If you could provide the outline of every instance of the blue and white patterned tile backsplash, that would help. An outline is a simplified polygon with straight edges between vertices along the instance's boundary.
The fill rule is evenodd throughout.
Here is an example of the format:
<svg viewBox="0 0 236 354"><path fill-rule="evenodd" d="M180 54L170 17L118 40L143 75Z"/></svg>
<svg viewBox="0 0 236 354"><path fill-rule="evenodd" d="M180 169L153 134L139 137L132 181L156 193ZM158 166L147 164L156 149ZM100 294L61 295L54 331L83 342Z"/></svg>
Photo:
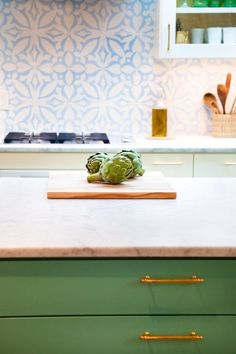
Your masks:
<svg viewBox="0 0 236 354"><path fill-rule="evenodd" d="M233 72L233 89L236 94L236 59L220 60L205 59L197 60L153 60L155 0L0 0L0 89L9 90L10 100L9 111L0 111L0 134L10 130L37 131L104 131L115 134L131 133L145 135L150 134L151 118L151 108L155 104L157 87L162 86L165 93L169 116L169 133L176 135L208 134L210 122L209 114L202 104L202 94L210 90L214 92L217 83L224 82L227 72Z"/></svg>

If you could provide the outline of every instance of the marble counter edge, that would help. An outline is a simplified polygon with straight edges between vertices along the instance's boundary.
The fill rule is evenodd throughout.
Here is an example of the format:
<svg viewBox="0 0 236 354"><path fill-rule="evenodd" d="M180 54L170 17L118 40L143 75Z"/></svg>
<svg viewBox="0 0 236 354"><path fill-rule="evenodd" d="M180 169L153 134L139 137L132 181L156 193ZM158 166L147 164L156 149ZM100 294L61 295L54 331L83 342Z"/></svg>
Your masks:
<svg viewBox="0 0 236 354"><path fill-rule="evenodd" d="M74 247L67 247L59 248L55 247L49 248L45 247L37 248L0 248L0 259L15 258L120 258L124 257L137 258L161 257L165 258L172 257L180 257L184 258L191 257L196 257L211 258L218 257L229 258L236 257L236 247L216 247L212 246L200 247L170 247L160 246L158 247L107 247L103 248L97 247L86 247L82 248Z"/></svg>
<svg viewBox="0 0 236 354"><path fill-rule="evenodd" d="M185 147L172 146L174 147L156 146L157 147L149 146L145 146L132 144L128 145L119 145L99 146L94 147L93 145L83 146L67 147L59 146L55 147L50 145L48 146L28 146L16 145L6 146L0 143L0 153L93 153L98 151L103 152L111 153L116 152L120 150L135 150L140 153L236 153L236 147L193 147L189 146Z"/></svg>

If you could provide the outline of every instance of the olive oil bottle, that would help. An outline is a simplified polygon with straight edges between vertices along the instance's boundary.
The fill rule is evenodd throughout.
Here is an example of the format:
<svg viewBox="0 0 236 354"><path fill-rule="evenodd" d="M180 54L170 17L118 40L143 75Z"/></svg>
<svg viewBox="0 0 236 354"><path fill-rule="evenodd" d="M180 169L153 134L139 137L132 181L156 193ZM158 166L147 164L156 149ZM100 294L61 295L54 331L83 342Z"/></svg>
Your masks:
<svg viewBox="0 0 236 354"><path fill-rule="evenodd" d="M160 88L158 91L158 100L156 106L152 108L152 137L166 137L167 135L167 109L164 103L164 97L163 90Z"/></svg>

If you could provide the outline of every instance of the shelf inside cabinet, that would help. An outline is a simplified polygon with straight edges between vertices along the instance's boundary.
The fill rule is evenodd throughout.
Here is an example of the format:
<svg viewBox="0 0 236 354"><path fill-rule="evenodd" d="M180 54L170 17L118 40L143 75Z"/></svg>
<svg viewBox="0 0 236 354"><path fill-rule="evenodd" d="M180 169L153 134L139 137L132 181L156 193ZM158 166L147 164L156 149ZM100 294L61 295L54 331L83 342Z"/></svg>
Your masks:
<svg viewBox="0 0 236 354"><path fill-rule="evenodd" d="M199 13L195 14L191 13L179 13L176 18L177 20L178 18L181 23L182 27L183 30L188 31L192 29L190 28L195 28L202 27L200 28L215 27L236 27L236 12L234 13Z"/></svg>
<svg viewBox="0 0 236 354"><path fill-rule="evenodd" d="M236 45L226 44L210 44L206 43L202 44L177 44L179 43L175 44L174 55L175 56L171 55L168 57L183 58L235 58L236 46Z"/></svg>
<svg viewBox="0 0 236 354"><path fill-rule="evenodd" d="M176 9L176 13L179 14L215 14L220 13L218 14L224 13L228 14L229 13L236 13L236 7L219 7L215 8L211 7L189 7L177 7Z"/></svg>

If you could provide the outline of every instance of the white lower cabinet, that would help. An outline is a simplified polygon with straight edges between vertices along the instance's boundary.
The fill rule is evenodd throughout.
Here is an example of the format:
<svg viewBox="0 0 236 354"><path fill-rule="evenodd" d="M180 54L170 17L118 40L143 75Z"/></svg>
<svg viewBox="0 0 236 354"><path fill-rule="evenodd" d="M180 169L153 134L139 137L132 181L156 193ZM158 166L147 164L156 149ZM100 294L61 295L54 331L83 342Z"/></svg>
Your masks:
<svg viewBox="0 0 236 354"><path fill-rule="evenodd" d="M165 176L170 177L193 177L193 154L185 154L179 153L175 154L159 153L142 153L141 156L143 161L144 169L152 171L158 171L162 172Z"/></svg>
<svg viewBox="0 0 236 354"><path fill-rule="evenodd" d="M194 177L236 177L236 154L207 154L194 154Z"/></svg>
<svg viewBox="0 0 236 354"><path fill-rule="evenodd" d="M0 177L47 177L50 170L80 170L85 169L85 167L88 157L94 153L66 152L35 152L31 153L17 152L12 153L0 153Z"/></svg>
<svg viewBox="0 0 236 354"><path fill-rule="evenodd" d="M15 176L26 177L28 176L33 177L41 177L47 175L49 170L80 170L85 169L85 167L88 157L94 153L50 153L46 153L8 153L0 154L0 176L5 177ZM141 153L144 167L146 170L159 171L168 177L193 177L193 154L170 153L172 154L164 153Z"/></svg>
<svg viewBox="0 0 236 354"><path fill-rule="evenodd" d="M200 153L193 154L179 153L174 154L158 153L145 153L141 154L145 170L159 171L163 173L166 177L236 177L236 154L232 153L228 154Z"/></svg>
<svg viewBox="0 0 236 354"><path fill-rule="evenodd" d="M236 154L232 153L227 154L221 153L154 153L141 153L143 164L146 171L160 171L167 177L236 177ZM94 152L79 153L81 152L73 153L25 153L4 153L0 154L0 177L47 177L50 170L84 170L88 158Z"/></svg>
<svg viewBox="0 0 236 354"><path fill-rule="evenodd" d="M25 169L40 170L71 169L84 169L87 159L87 158L94 153L66 152L35 152L29 153L19 152L15 152L11 153L0 153L0 169Z"/></svg>

